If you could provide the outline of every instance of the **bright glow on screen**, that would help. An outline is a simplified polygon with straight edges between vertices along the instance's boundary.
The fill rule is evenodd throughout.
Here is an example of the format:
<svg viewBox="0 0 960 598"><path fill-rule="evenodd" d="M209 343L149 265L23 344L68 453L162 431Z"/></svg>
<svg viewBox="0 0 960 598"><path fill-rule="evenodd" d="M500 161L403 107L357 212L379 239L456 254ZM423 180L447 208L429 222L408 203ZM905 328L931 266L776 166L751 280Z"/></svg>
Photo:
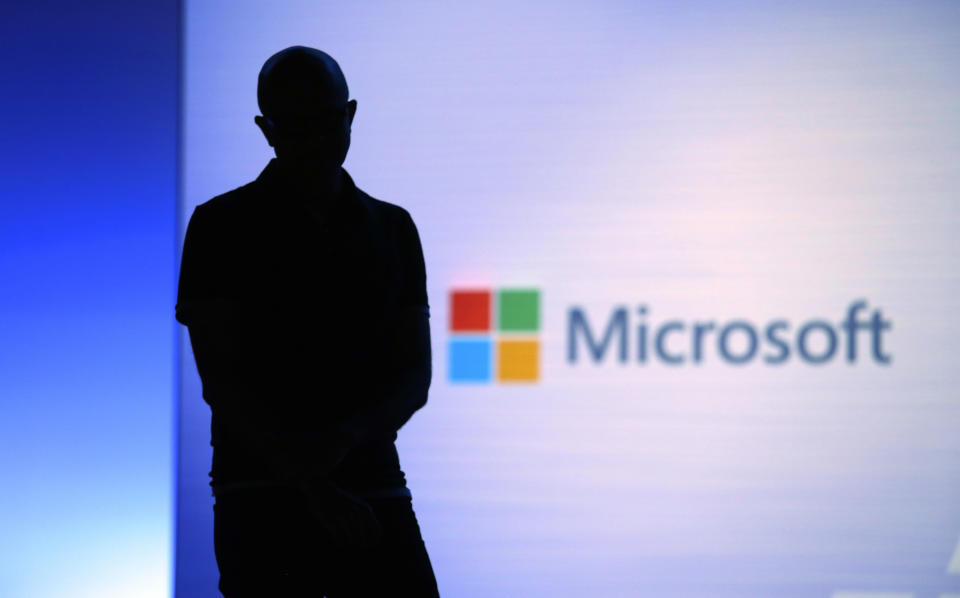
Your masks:
<svg viewBox="0 0 960 598"><path fill-rule="evenodd" d="M953 304L957 292L960 165L960 10L947 2L868 3L396 2L246 2L186 2L184 223L196 204L254 179L272 155L254 124L256 75L265 58L286 45L319 47L338 59L359 106L346 167L362 190L409 209L420 231L426 257L435 364L429 402L400 433L398 447L443 596L877 597L946 595L960 591L960 399L954 350L960 329ZM217 578L212 553L207 413L185 334L182 338L180 496L177 596L209 596ZM487 297L487 308L466 298L460 315L450 307L461 292Z"/></svg>

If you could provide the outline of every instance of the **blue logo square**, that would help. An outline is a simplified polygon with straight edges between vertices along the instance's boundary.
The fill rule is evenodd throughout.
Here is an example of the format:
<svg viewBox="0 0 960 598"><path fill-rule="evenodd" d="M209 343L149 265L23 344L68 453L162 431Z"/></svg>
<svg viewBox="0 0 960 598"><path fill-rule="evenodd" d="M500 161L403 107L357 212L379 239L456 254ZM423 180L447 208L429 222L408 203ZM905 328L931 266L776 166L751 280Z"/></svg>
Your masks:
<svg viewBox="0 0 960 598"><path fill-rule="evenodd" d="M488 338L458 338L449 340L449 360L448 367L450 382L489 382L492 378L491 366L492 362L492 341Z"/></svg>

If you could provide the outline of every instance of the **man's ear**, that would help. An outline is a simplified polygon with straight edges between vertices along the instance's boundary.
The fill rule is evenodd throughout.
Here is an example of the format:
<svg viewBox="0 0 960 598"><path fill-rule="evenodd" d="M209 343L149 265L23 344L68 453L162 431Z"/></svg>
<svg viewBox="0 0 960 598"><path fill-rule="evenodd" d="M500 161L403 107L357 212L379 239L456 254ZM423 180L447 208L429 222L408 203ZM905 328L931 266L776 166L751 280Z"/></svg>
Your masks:
<svg viewBox="0 0 960 598"><path fill-rule="evenodd" d="M348 121L351 126L357 109L357 102L354 98L347 103L347 109Z"/></svg>
<svg viewBox="0 0 960 598"><path fill-rule="evenodd" d="M260 115L254 117L255 124L259 127L270 146L275 148L274 137L274 130L271 121Z"/></svg>

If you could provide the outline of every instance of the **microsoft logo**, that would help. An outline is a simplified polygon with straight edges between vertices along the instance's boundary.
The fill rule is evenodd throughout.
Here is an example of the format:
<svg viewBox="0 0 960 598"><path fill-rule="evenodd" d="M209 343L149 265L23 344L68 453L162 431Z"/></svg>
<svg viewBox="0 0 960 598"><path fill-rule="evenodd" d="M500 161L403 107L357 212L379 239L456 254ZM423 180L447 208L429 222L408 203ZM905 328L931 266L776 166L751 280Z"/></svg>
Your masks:
<svg viewBox="0 0 960 598"><path fill-rule="evenodd" d="M536 288L500 288L495 291L488 289L452 289L449 294L449 330L451 334L448 349L448 364L449 380L454 383L486 383L495 380L499 382L536 382L539 378L540 291Z"/></svg>
<svg viewBox="0 0 960 598"><path fill-rule="evenodd" d="M566 360L569 365L579 364L585 348L587 358L598 366L615 360L622 364L632 361L641 367L657 362L670 367L689 366L697 367L711 360L735 366L757 363L779 367L792 359L814 366L822 366L842 359L851 365L863 360L867 352L877 364L890 365L893 356L884 347L885 333L892 329L893 323L880 309L869 310L866 298L850 302L842 321L816 318L796 322L780 316L762 324L742 317L723 322L710 318L654 320L647 304L640 304L635 311L624 304L615 304L603 328L593 326L585 308L575 305L567 309ZM532 287L509 288L453 288L449 293L448 377L451 383L536 382L540 380L540 289ZM869 344L864 343L864 333L869 333Z"/></svg>

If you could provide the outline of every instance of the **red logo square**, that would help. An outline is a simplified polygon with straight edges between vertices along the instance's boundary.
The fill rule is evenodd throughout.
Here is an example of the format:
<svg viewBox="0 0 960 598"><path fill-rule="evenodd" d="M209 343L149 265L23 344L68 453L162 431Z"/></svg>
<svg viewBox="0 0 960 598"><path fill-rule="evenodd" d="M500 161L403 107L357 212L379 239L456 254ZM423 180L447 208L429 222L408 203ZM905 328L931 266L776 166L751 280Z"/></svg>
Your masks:
<svg viewBox="0 0 960 598"><path fill-rule="evenodd" d="M452 290L450 294L450 330L460 332L471 331L475 332L484 331L489 331L491 326L491 290Z"/></svg>

